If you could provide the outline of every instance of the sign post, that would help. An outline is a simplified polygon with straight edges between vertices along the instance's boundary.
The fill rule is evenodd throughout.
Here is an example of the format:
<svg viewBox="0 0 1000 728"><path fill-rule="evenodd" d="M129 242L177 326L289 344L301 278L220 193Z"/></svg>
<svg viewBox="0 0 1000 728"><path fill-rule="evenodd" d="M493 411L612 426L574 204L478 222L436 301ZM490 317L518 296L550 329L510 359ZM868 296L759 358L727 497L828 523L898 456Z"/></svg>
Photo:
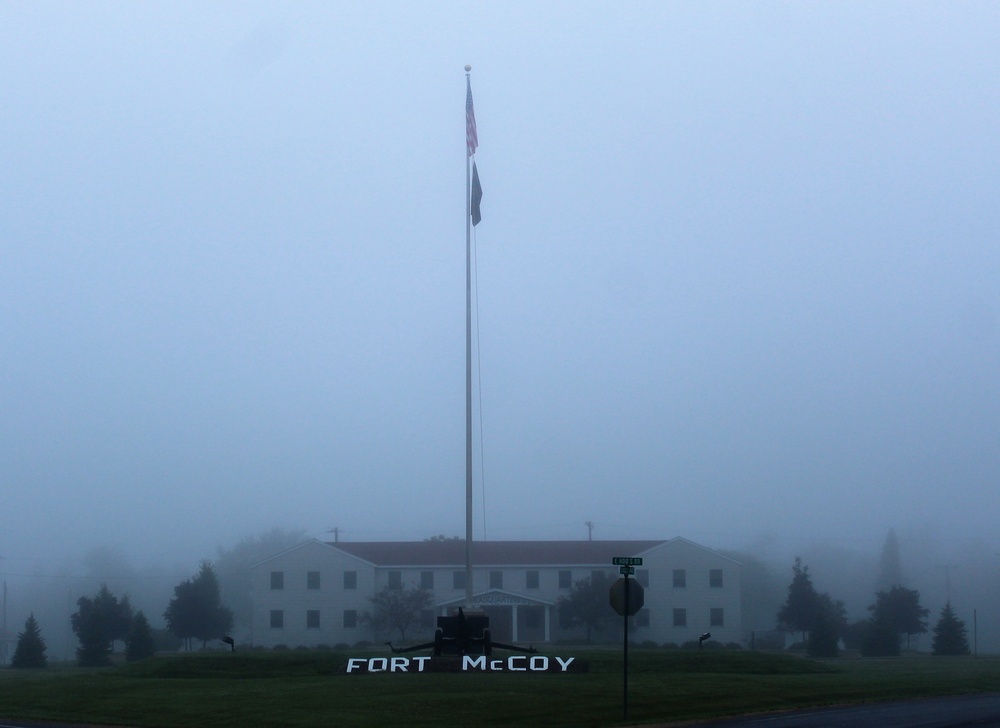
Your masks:
<svg viewBox="0 0 1000 728"><path fill-rule="evenodd" d="M635 574L635 566L642 566L642 557L613 557L613 565L620 566L619 571L622 577L613 584L610 591L610 603L613 609L624 618L623 671L623 720L628 721L628 627L629 617L637 613L642 607L644 603L644 592L642 586L636 581L629 581L628 577Z"/></svg>

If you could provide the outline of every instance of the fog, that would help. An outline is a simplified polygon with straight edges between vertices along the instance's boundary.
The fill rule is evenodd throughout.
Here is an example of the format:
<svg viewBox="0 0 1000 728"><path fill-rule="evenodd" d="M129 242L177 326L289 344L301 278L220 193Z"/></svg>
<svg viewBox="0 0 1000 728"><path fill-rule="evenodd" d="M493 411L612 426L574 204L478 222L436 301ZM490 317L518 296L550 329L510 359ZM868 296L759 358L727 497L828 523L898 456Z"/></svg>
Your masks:
<svg viewBox="0 0 1000 728"><path fill-rule="evenodd" d="M1000 7L990 3L432 3L18 3L0 4L0 571L10 587L11 631L54 600L67 605L105 580L158 620L174 585L239 540L279 527L323 539L400 540L464 534L465 442L465 71L469 62L478 125L483 221L476 228L476 539L555 539L596 538L684 538L764 559L784 589L795 554L810 564L815 583L864 617L887 532L897 530L906 574L935 618L947 597L999 647L1000 519L1000 136Z"/></svg>

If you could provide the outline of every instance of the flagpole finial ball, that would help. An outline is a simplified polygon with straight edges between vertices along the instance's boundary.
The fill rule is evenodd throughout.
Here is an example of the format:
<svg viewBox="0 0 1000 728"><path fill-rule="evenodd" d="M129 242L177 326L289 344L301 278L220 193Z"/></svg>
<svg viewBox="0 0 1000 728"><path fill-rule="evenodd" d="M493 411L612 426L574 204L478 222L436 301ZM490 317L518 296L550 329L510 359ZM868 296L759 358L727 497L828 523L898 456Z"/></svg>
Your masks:
<svg viewBox="0 0 1000 728"><path fill-rule="evenodd" d="M471 65L467 64L464 66L466 72L470 72L471 70Z"/></svg>

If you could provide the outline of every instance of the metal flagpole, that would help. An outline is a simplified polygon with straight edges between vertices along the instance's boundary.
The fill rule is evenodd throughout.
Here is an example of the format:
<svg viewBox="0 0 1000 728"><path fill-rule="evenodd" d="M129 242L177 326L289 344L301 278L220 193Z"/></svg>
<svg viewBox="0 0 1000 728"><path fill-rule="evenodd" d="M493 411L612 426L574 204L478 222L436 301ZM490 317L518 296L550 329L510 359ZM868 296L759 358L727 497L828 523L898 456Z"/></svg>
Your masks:
<svg viewBox="0 0 1000 728"><path fill-rule="evenodd" d="M476 136L474 114L472 103L470 74L471 66L466 64L467 92L466 117L467 127L467 150L465 206L466 212L466 274L467 304L466 337L466 554L465 605L467 609L472 609L473 597L472 545L473 481L472 402L472 328L471 324L472 302L471 263L471 160L475 150Z"/></svg>

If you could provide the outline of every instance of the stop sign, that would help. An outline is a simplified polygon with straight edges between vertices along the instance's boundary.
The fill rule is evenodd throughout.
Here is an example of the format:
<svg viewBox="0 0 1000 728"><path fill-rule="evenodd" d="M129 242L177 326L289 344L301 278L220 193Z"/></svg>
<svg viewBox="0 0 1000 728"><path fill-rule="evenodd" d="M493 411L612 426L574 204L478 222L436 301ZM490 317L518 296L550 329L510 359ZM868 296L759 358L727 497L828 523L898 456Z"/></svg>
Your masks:
<svg viewBox="0 0 1000 728"><path fill-rule="evenodd" d="M620 616L633 616L644 606L644 589L635 579L620 578L613 583L610 589L610 605ZM628 607L626 613L626 588L628 599Z"/></svg>

